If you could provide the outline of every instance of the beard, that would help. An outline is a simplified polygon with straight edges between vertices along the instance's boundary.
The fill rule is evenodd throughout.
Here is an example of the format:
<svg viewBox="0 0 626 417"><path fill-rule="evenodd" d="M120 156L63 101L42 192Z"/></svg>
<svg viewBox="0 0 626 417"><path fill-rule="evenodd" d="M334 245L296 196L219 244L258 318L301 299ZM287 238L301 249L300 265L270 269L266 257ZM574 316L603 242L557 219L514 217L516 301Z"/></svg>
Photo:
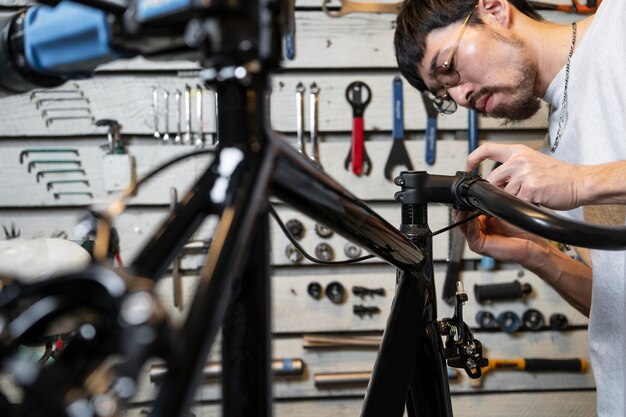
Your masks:
<svg viewBox="0 0 626 417"><path fill-rule="evenodd" d="M523 59L523 54L525 43L522 39L516 37L508 39L503 38L498 34L494 34L497 38L521 52L516 56L521 57L513 63L512 68L514 72L515 81L510 85L498 86L486 86L481 88L473 94L470 103L474 109L478 100L491 94L499 93L503 96L508 98L508 100L495 106L490 113L479 112L482 116L497 118L503 118L509 124L529 119L537 113L541 106L541 100L533 94L535 77L537 70L536 64L532 64L533 61L529 59Z"/></svg>

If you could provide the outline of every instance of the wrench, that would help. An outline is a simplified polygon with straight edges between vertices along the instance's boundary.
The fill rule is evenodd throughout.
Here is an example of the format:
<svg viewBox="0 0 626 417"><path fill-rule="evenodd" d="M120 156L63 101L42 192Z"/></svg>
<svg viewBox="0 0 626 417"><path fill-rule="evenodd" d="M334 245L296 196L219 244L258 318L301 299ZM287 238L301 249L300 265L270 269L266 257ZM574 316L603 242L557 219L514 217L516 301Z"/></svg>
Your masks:
<svg viewBox="0 0 626 417"><path fill-rule="evenodd" d="M349 170L351 164L353 173L358 176L370 174L372 166L371 161L366 151L364 144L364 126L363 113L370 101L372 96L369 86L361 81L355 81L348 86L345 92L346 98L352 107L353 113L353 120L352 141L350 150L344 162L345 169ZM367 99L363 100L362 95L363 90L367 93Z"/></svg>
<svg viewBox="0 0 626 417"><path fill-rule="evenodd" d="M213 136L213 140L212 144L216 146L219 144L219 109L218 94L217 90L218 89L214 90L215 112L215 135Z"/></svg>
<svg viewBox="0 0 626 417"><path fill-rule="evenodd" d="M314 81L309 88L309 102L310 134L310 153L309 157L320 169L322 168L319 156L318 133L318 101L320 89Z"/></svg>
<svg viewBox="0 0 626 417"><path fill-rule="evenodd" d="M173 305L181 311L183 310L183 288L181 274L181 267L182 253L178 253L175 257L173 262L172 279L173 287L172 291L173 295ZM178 203L178 193L176 187L170 187L170 204L169 208L171 214L174 212Z"/></svg>
<svg viewBox="0 0 626 417"><path fill-rule="evenodd" d="M165 122L164 133L162 139L165 144L169 143L169 138L170 140L169 133L169 92L168 90L164 90L162 94L164 103L164 112Z"/></svg>
<svg viewBox="0 0 626 417"><path fill-rule="evenodd" d="M175 96L177 124L177 132L173 142L176 144L181 144L182 117L181 110L181 91L177 89L175 92Z"/></svg>
<svg viewBox="0 0 626 417"><path fill-rule="evenodd" d="M196 90L196 111L198 119L198 130L197 135L195 139L195 145L198 147L203 147L205 143L204 142L204 131L203 108L203 91L201 86L197 83Z"/></svg>
<svg viewBox="0 0 626 417"><path fill-rule="evenodd" d="M439 113L434 107L430 98L427 93L423 93L422 96L423 101L427 115L427 125L425 133L426 151L425 157L427 165L434 165L436 158L437 123L437 118Z"/></svg>
<svg viewBox="0 0 626 417"><path fill-rule="evenodd" d="M287 59L291 60L295 60L295 33L296 29L295 14L295 0L288 0L287 5L286 16L285 33L284 37L285 47L285 55Z"/></svg>
<svg viewBox="0 0 626 417"><path fill-rule="evenodd" d="M183 138L183 143L188 145L191 144L191 133L192 129L191 122L191 87L188 85L186 85L184 95L185 117L185 132Z"/></svg>
<svg viewBox="0 0 626 417"><path fill-rule="evenodd" d="M447 270L442 293L442 297L446 303L453 305L455 301L456 284L460 279L460 273L464 247L466 240L459 227L450 230L450 244ZM468 114L468 153L474 152L478 145L478 114L471 109ZM487 257L482 257L481 262L493 263ZM474 173L478 173L477 168Z"/></svg>
<svg viewBox="0 0 626 417"><path fill-rule="evenodd" d="M391 150L384 168L384 175L387 180L392 180L392 172L395 167L400 166L406 167L409 171L413 171L413 166L406 149L404 142L403 109L403 98L402 81L400 77L395 77L392 84L393 90L393 108L392 112L393 120L393 142Z"/></svg>
<svg viewBox="0 0 626 417"><path fill-rule="evenodd" d="M341 17L350 13L382 13L397 14L400 12L403 2L390 3L374 2L355 2L348 0L339 0L341 4L339 10L329 10L329 4L332 0L324 0L322 7L325 14L330 17Z"/></svg>
<svg viewBox="0 0 626 417"><path fill-rule="evenodd" d="M153 101L153 110L154 126L154 130L153 137L156 139L160 139L161 135L159 131L159 95L157 87L153 87L152 97Z"/></svg>
<svg viewBox="0 0 626 417"><path fill-rule="evenodd" d="M301 154L306 155L305 147L304 130L304 96L305 88L303 84L299 82L296 87L296 117L297 127L297 146L298 150Z"/></svg>

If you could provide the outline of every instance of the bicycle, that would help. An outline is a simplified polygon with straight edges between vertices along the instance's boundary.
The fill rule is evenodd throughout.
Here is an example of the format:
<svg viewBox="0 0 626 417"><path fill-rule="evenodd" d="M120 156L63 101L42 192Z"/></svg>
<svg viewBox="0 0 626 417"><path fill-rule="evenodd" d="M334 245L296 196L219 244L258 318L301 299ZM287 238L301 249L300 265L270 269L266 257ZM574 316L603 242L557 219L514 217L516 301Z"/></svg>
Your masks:
<svg viewBox="0 0 626 417"><path fill-rule="evenodd" d="M203 6L176 21L179 36L181 20L193 16L215 19L231 37L225 40L227 48L202 51L205 81L219 92L219 145L215 159L127 269L115 271L96 262L82 272L28 285L5 279L0 294L0 355L4 368L13 370L25 393L18 413L29 416L119 415L136 390L137 375L148 358L159 357L168 365L150 416L187 416L209 349L222 328L222 407L224 416L272 416L269 235L270 195L277 197L397 268L397 288L361 413L362 417L401 416L406 407L409 416L452 417L446 365L464 368L470 377L478 377L485 362L480 344L463 321L462 305L467 295L458 290L454 317L438 321L432 262L432 233L428 227L427 204L433 202L447 203L461 210L480 210L538 234L573 245L607 249L626 249L626 228L600 227L562 219L543 209L515 199L471 173L443 176L404 171L395 181L401 188L395 198L401 203L402 221L399 231L280 138L269 126L266 94L270 72L279 64L283 9L276 3L261 0L238 3L239 9L223 5ZM212 214L220 218L188 315L180 328L174 328L151 290L202 221ZM49 322L68 315L77 321L69 344L53 364L45 367L26 364L15 355L20 344L40 341ZM106 257L112 219L122 211L126 200L148 179L166 167L205 150L174 159L150 173L104 209L93 208L98 221L94 254L99 260ZM242 39L252 34L252 49L240 48Z"/></svg>

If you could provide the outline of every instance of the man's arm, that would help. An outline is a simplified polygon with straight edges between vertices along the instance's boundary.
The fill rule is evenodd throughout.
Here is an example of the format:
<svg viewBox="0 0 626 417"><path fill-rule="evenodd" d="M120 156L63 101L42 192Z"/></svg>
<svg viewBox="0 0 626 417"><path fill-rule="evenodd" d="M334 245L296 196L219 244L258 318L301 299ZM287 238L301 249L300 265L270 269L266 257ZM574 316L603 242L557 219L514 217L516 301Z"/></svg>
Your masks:
<svg viewBox="0 0 626 417"><path fill-rule="evenodd" d="M580 167L582 174L582 183L580 197L580 205L617 204L626 205L626 161L618 161L610 163Z"/></svg>
<svg viewBox="0 0 626 417"><path fill-rule="evenodd" d="M567 301L578 310L588 316L591 304L592 274L590 267L564 254L547 240L522 230L496 218L484 215L461 226L470 247L474 252L493 257L502 261L516 262L537 275L549 284Z"/></svg>
<svg viewBox="0 0 626 417"><path fill-rule="evenodd" d="M507 192L526 201L554 209L565 210L585 205L612 204L626 204L626 169L626 161L621 161L598 165L583 166L562 162L523 145L511 145L488 143L482 145L468 156L466 170L470 171L476 168L483 161L487 159L500 162L500 166L491 171L485 178L489 182L502 188Z"/></svg>

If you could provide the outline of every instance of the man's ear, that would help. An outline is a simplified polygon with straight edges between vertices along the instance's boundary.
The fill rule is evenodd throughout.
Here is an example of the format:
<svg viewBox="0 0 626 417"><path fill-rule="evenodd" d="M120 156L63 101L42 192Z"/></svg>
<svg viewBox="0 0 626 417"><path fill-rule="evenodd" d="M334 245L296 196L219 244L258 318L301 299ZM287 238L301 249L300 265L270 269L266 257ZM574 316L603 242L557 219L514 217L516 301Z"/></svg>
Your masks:
<svg viewBox="0 0 626 417"><path fill-rule="evenodd" d="M478 0L478 7L484 19L495 19L495 21L504 27L507 28L511 25L511 6L507 0Z"/></svg>

